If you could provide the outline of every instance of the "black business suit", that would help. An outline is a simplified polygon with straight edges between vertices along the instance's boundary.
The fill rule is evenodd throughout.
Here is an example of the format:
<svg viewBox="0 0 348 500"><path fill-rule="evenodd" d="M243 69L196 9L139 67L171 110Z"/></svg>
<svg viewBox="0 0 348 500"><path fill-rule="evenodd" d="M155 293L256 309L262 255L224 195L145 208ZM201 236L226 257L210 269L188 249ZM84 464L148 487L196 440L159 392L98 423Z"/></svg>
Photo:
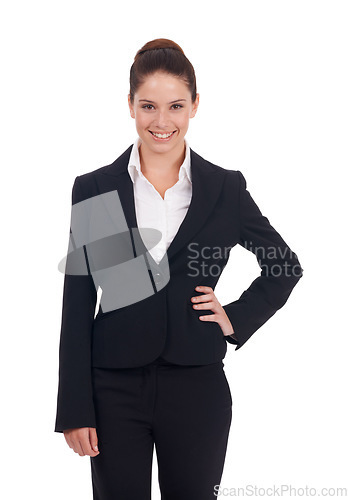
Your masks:
<svg viewBox="0 0 348 500"><path fill-rule="evenodd" d="M285 304L292 290L303 274L297 257L259 209L248 192L245 179L240 171L228 170L208 162L191 149L192 199L187 214L167 251L171 279L165 287L159 286L164 277L163 260L157 265L150 255L149 272L154 291L152 296L128 306L104 314L100 308L94 320L94 314L97 296L92 276L65 276L62 315L58 401L55 431L76 427L97 427L93 395L92 369L120 369L143 367L160 357L176 365L200 365L219 364L226 355L227 343L236 344L238 349L279 309ZM256 254L262 271L238 300L224 306L239 341L224 336L218 323L200 321L199 316L210 312L192 309L191 296L200 295L194 288L199 285L215 287L231 251L237 243ZM127 168L132 145L122 155L109 165L77 177L74 184L72 195L73 204L104 193L117 190L129 228L137 227L132 183ZM205 275L191 273L189 266L193 253L192 243L196 257L195 269L205 269ZM216 258L216 248L222 249L220 258ZM212 250L201 254L202 250L207 247ZM212 273L206 273L211 266L215 267Z"/></svg>

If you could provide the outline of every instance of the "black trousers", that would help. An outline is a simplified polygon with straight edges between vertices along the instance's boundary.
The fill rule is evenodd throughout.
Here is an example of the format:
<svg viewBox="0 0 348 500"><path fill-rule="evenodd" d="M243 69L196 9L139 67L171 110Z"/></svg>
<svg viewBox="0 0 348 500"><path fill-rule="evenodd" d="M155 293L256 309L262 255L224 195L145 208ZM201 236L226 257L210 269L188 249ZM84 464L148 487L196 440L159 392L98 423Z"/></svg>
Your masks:
<svg viewBox="0 0 348 500"><path fill-rule="evenodd" d="M159 485L162 500L211 500L217 498L215 485L219 485L223 470L232 415L232 398L222 361L213 364L188 366L176 365L159 358L144 367L120 369L93 368L93 386L96 412L99 455L90 458L94 500L151 500L153 447L156 446Z"/></svg>

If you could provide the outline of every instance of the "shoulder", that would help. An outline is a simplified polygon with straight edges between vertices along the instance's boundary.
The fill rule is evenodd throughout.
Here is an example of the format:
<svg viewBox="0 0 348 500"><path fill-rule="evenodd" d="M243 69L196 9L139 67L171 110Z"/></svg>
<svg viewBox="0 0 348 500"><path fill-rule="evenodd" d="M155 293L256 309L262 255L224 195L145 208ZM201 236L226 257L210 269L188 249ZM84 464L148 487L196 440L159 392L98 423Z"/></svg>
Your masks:
<svg viewBox="0 0 348 500"><path fill-rule="evenodd" d="M206 168L220 174L227 175L231 178L236 178L242 173L238 170L232 169L227 168L224 166L219 165L208 160L200 155L191 148L191 160L199 163L204 164L205 168Z"/></svg>
<svg viewBox="0 0 348 500"><path fill-rule="evenodd" d="M98 195L98 190L96 178L99 174L102 175L108 166L104 166L89 172L84 173L76 176L73 184L72 191L72 203L73 205L86 199Z"/></svg>
<svg viewBox="0 0 348 500"><path fill-rule="evenodd" d="M108 175L117 176L123 173L127 168L131 151L133 144L132 144L119 156L112 163L102 166L90 171L85 172L79 175L75 179L75 183L84 187L89 188L95 185L96 179L100 176Z"/></svg>
<svg viewBox="0 0 348 500"><path fill-rule="evenodd" d="M131 145L115 160L111 163L80 174L75 177L74 183L72 189L72 204L76 203L100 194L100 186L107 185L108 183L108 178L116 177L125 172L127 169L130 153L133 145Z"/></svg>
<svg viewBox="0 0 348 500"><path fill-rule="evenodd" d="M224 184L228 189L235 188L239 189L246 186L246 181L244 176L240 170L226 168L226 166L219 165L208 160L195 152L191 149L193 159L199 162L203 165L205 169L224 177Z"/></svg>
<svg viewBox="0 0 348 500"><path fill-rule="evenodd" d="M96 176L105 174L110 175L118 175L121 173L127 168L133 144L132 144L111 163L81 174L78 177L81 182L86 182Z"/></svg>
<svg viewBox="0 0 348 500"><path fill-rule="evenodd" d="M90 171L77 175L75 182L78 181L78 183L80 183L84 185L88 185L89 183L93 182L94 178L99 175L103 175L103 174L107 173L109 165L105 165L105 166L100 167Z"/></svg>

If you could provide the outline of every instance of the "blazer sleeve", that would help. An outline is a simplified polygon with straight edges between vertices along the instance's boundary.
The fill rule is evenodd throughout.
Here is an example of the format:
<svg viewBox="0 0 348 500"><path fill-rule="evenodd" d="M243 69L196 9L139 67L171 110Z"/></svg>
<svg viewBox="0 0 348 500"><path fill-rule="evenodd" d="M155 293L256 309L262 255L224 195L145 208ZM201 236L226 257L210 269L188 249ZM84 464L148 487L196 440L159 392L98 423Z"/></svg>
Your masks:
<svg viewBox="0 0 348 500"><path fill-rule="evenodd" d="M96 427L96 420L93 399L91 365L91 344L93 323L97 298L97 294L91 273L84 275L64 275L63 299L59 351L59 375L55 432L62 432L67 428L90 427ZM76 177L72 190L72 206L83 199L79 182L79 177Z"/></svg>
<svg viewBox="0 0 348 500"><path fill-rule="evenodd" d="M295 286L303 275L303 270L297 257L277 231L273 228L268 219L263 215L248 191L246 181L242 173L237 171L239 178L239 244L254 253L261 269L261 273L242 294L239 299L224 306L223 307L232 324L237 341L229 336L225 336L226 341L237 346L235 350L240 349L255 332L285 304Z"/></svg>

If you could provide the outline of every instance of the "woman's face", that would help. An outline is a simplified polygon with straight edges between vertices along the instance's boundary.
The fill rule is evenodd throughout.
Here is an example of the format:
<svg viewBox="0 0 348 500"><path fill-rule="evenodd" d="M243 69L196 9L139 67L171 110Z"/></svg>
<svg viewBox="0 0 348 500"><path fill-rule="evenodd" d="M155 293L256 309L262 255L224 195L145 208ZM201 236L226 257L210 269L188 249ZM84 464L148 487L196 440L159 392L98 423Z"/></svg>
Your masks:
<svg viewBox="0 0 348 500"><path fill-rule="evenodd" d="M161 72L157 72L148 76L135 95L133 106L130 102L130 95L128 95L128 100L131 116L135 119L137 132L145 146L155 153L169 152L175 149L182 149L184 142L184 138L189 126L189 119L195 116L199 101L199 93L197 96L195 103L192 103L191 96L186 84L180 78ZM153 133L158 133L166 137L156 137Z"/></svg>

